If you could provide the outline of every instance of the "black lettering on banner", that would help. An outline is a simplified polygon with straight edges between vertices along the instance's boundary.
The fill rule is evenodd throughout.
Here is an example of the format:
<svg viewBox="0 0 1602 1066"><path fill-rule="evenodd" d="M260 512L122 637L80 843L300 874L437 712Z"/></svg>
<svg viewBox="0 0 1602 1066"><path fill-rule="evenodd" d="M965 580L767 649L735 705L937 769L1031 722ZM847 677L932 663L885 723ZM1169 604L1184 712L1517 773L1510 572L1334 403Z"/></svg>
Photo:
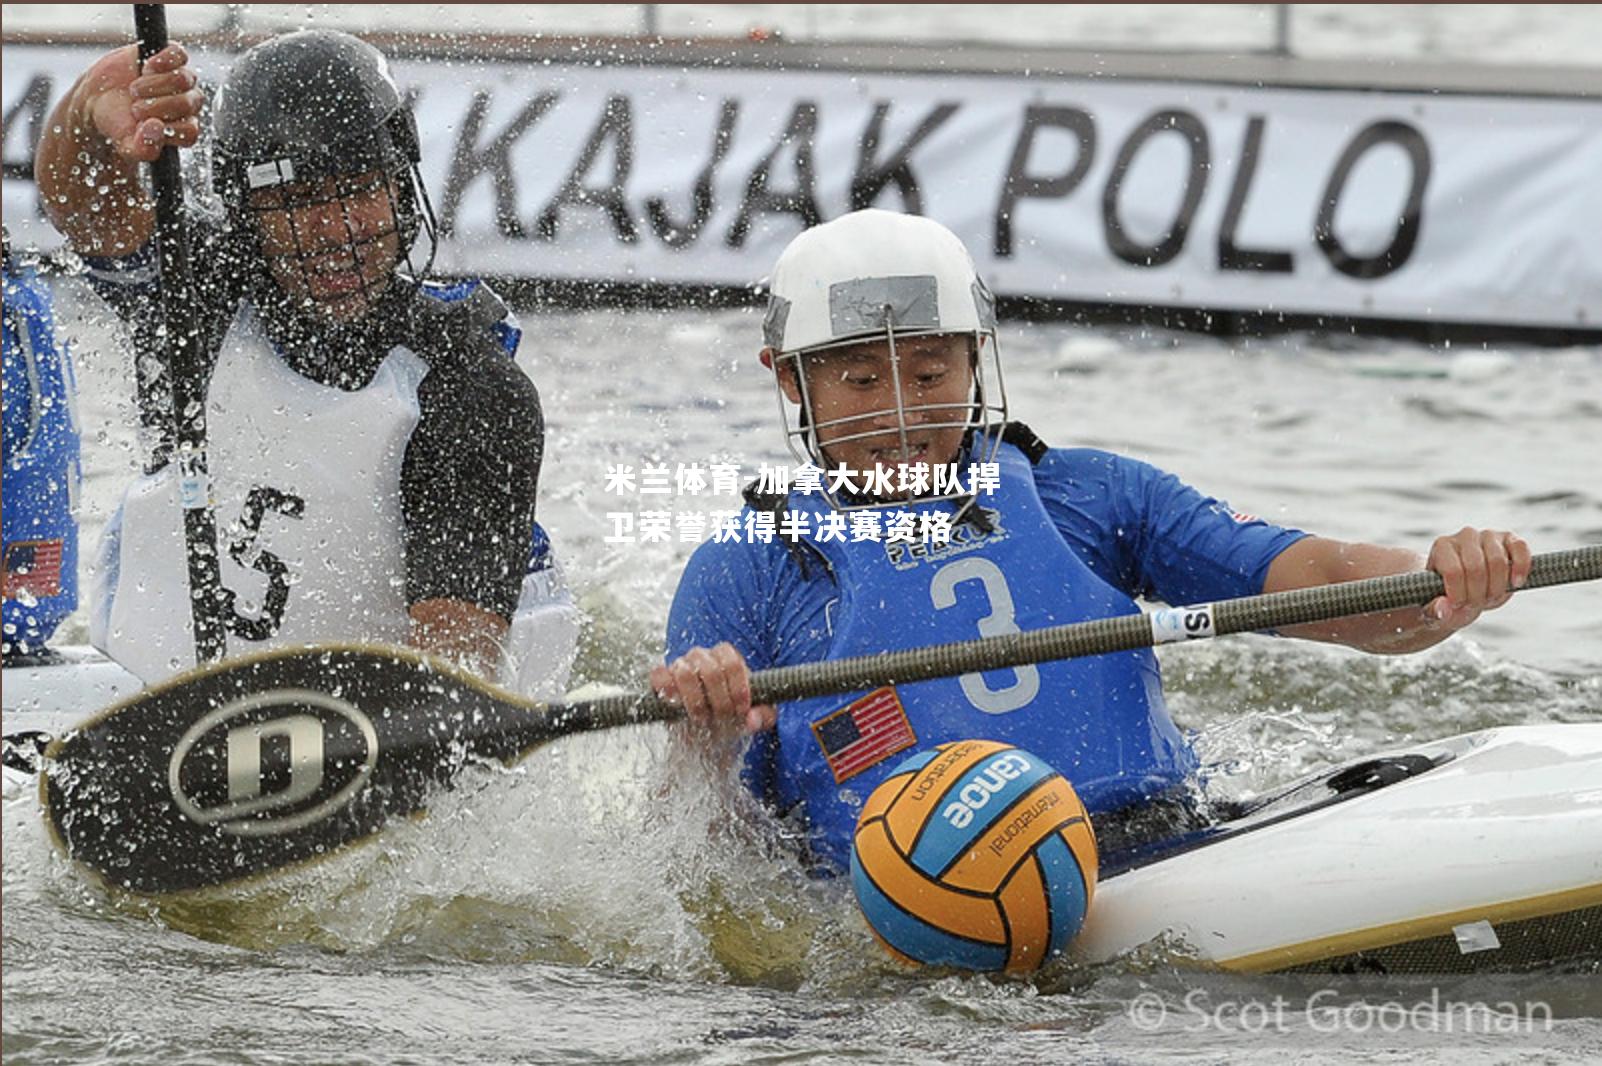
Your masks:
<svg viewBox="0 0 1602 1066"><path fill-rule="evenodd" d="M266 486L256 486L250 490L240 520L228 530L228 555L240 566L253 569L266 575L267 583L260 614L253 618L242 615L236 609L237 594L231 589L221 588L225 626L243 640L260 642L270 639L282 626L290 587L288 567L278 556L266 550L254 551L266 511L271 511L297 520L304 516L304 498Z"/></svg>
<svg viewBox="0 0 1602 1066"><path fill-rule="evenodd" d="M1094 119L1078 107L1031 105L1026 109L1022 128L1015 143L994 217L993 250L996 257L1011 257L1014 246L1013 220L1019 201L1031 198L1065 198L1082 182L1093 163L1097 138ZM1050 176L1029 173L1028 166L1034 143L1039 131L1049 128L1066 130L1078 140L1077 153L1072 167L1062 174Z"/></svg>
<svg viewBox="0 0 1602 1066"><path fill-rule="evenodd" d="M697 178L692 194L693 214L687 223L678 223L668 213L665 200L660 197L649 197L644 205L653 232L665 246L676 249L689 246L695 242L715 209L714 193L716 172L729 150L740 109L739 100L730 98L723 101L709 159Z"/></svg>
<svg viewBox="0 0 1602 1066"><path fill-rule="evenodd" d="M1237 244L1236 236L1257 168L1266 119L1259 115L1251 115L1246 129L1239 160L1223 220L1218 242L1218 266L1223 270L1287 273L1293 272L1294 258L1291 252L1266 249L1245 248Z"/></svg>
<svg viewBox="0 0 1602 1066"><path fill-rule="evenodd" d="M1401 121L1384 120L1370 124L1357 134L1340 156L1326 186L1315 226L1316 242L1334 268L1347 276L1363 280L1379 278L1400 269L1412 255L1421 231L1423 201L1432 166L1428 144L1419 129ZM1405 151L1411 166L1411 181L1407 198L1388 246L1373 256L1363 257L1350 254L1335 232L1334 222L1339 202L1350 174L1358 162L1370 149L1383 144L1393 144Z"/></svg>
<svg viewBox="0 0 1602 1066"><path fill-rule="evenodd" d="M556 239L561 208L569 204L601 207L610 217L616 238L623 243L635 243L638 239L637 225L627 205L626 188L632 169L633 144L632 104L627 96L613 95L608 98L601 118L589 137L562 187L540 214L537 225L537 236L546 242ZM583 184L598 157L610 142L612 149L612 175L609 183L597 186Z"/></svg>
<svg viewBox="0 0 1602 1066"><path fill-rule="evenodd" d="M24 147L25 155L5 158L1 172L5 181L19 181L33 184L34 157L47 120L50 106L53 80L49 74L35 74L13 106L5 112L0 130L0 146L9 143L18 118L27 115L27 133Z"/></svg>
<svg viewBox="0 0 1602 1066"><path fill-rule="evenodd" d="M497 229L507 238L520 239L526 235L517 213L517 187L509 153L521 136L545 115L560 97L553 91L543 92L525 104L514 119L481 148L478 143L492 95L481 89L475 95L456 142L437 219L440 237L450 237L454 232L456 215L465 190L481 173L490 172L495 197Z"/></svg>
<svg viewBox="0 0 1602 1066"><path fill-rule="evenodd" d="M725 235L725 243L732 248L742 248L748 236L754 216L761 214L792 214L797 216L805 229L820 224L823 220L816 193L815 145L818 115L816 102L800 101L795 105L786 128L773 147L753 171L746 182L746 191L736 218ZM788 150L794 154L795 187L789 191L769 190L770 175L781 154Z"/></svg>
<svg viewBox="0 0 1602 1066"><path fill-rule="evenodd" d="M894 184L900 192L906 212L923 215L923 201L916 177L910 166L911 153L958 110L960 105L953 103L940 104L924 117L915 130L882 162L874 161L892 104L886 100L876 104L859 146L857 164L851 185L850 206L853 211L871 207L888 185Z"/></svg>
<svg viewBox="0 0 1602 1066"><path fill-rule="evenodd" d="M1176 109L1156 112L1141 123L1123 144L1116 158L1103 195L1103 226L1108 248L1121 260L1134 266L1155 267L1167 264L1181 252L1206 186L1210 160L1208 137L1200 120L1191 112ZM1137 154L1152 137L1168 131L1178 132L1190 147L1190 165L1187 172L1184 196L1178 212L1161 238L1153 245L1140 245L1127 235L1121 219L1119 201L1122 183Z"/></svg>

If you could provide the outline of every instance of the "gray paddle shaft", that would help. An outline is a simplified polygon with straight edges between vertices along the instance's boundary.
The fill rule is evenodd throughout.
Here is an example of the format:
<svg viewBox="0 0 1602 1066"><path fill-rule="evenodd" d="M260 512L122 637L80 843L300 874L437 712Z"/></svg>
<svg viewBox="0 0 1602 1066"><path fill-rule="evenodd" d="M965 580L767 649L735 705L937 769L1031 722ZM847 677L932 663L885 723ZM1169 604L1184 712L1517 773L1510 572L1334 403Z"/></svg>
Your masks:
<svg viewBox="0 0 1602 1066"><path fill-rule="evenodd" d="M1430 570L1239 598L1183 608L1172 608L883 654L757 671L750 679L754 703L772 703L1036 663L1090 656L1153 646L1160 643L1259 631L1427 604L1445 591L1442 577ZM1602 578L1602 544L1535 556L1524 590ZM587 703L583 710L596 715L595 727L618 721L664 721L682 717L682 709L653 697L619 696Z"/></svg>

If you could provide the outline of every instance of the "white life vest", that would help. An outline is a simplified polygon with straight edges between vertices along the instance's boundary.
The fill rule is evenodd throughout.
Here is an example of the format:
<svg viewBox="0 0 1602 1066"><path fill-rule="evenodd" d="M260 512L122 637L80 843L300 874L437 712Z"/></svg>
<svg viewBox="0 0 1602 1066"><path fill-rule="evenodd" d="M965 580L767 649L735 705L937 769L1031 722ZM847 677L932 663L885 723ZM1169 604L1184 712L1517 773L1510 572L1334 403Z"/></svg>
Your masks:
<svg viewBox="0 0 1602 1066"><path fill-rule="evenodd" d="M239 312L222 345L207 394L208 448L222 585L235 595L226 635L227 655L329 640L405 644L412 628L406 602L401 473L406 446L419 420L418 388L429 367L406 346L393 349L366 386L353 392L320 384L293 371L275 351L253 309L246 305ZM91 641L148 684L195 665L186 546L174 464L132 484L104 535L94 580ZM561 693L577 634L578 615L555 570L528 574L511 638L544 641L550 647L508 649L501 679L540 699Z"/></svg>

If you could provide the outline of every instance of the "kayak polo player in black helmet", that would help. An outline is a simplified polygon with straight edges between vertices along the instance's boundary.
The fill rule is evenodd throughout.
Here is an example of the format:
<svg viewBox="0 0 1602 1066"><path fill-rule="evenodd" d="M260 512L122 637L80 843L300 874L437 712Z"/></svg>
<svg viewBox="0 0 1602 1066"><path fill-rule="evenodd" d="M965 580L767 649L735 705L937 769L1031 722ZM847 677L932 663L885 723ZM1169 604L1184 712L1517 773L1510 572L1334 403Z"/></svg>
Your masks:
<svg viewBox="0 0 1602 1066"><path fill-rule="evenodd" d="M275 285L263 288L257 298L276 303L275 311L318 331L349 323L358 332L384 320L368 312L405 306L416 281L431 265L436 242L432 215L417 168L420 156L415 119L402 101L381 52L356 38L333 31L311 31L278 38L245 54L234 66L218 99L213 122L212 179L230 222L239 227ZM409 257L421 229L427 237L427 253L420 271ZM395 266L406 258L409 276L397 274ZM339 211L315 210L336 203Z"/></svg>
<svg viewBox="0 0 1602 1066"><path fill-rule="evenodd" d="M404 643L451 657L530 694L549 695L563 683L577 621L534 515L544 428L536 387L513 361L521 330L500 300L478 280L447 284L428 278L436 245L432 214L418 171L419 142L415 123L378 49L348 34L316 29L273 38L240 55L217 96L210 139L212 187L222 213L189 212L194 320L202 335L208 438L229 654L270 646L340 639ZM154 205L139 183L138 167L170 144L184 150L202 142L203 97L183 46L174 43L139 65L133 45L108 53L83 73L58 106L37 151L35 173L49 218L87 263L89 281L130 326L139 353L162 351ZM130 489L104 538L89 622L93 641L147 682L193 663L185 545L162 374L140 367L141 419L152 432L146 475Z"/></svg>

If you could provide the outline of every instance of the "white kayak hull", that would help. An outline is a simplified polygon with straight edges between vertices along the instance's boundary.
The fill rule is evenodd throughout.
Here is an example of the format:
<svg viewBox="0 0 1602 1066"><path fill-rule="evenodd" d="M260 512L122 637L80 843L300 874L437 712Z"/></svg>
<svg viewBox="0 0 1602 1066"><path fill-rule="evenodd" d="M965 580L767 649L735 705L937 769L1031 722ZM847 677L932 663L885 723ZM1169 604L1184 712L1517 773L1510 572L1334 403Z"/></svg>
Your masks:
<svg viewBox="0 0 1602 1066"><path fill-rule="evenodd" d="M3 731L8 737L22 732L41 732L54 737L94 714L139 692L144 686L138 678L95 649L85 646L69 646L57 649L58 659L46 665L5 666L0 682L3 693Z"/></svg>
<svg viewBox="0 0 1602 1066"><path fill-rule="evenodd" d="M1602 958L1602 723L1498 728L1417 746L1320 774L1195 847L1112 873L1101 881L1075 951L1086 960L1109 960L1164 936L1179 940L1203 962L1242 972L1312 971L1455 972L1516 969L1571 958ZM1362 780L1410 772L1397 782L1364 789ZM1329 781L1350 786L1345 794L1330 789Z"/></svg>

